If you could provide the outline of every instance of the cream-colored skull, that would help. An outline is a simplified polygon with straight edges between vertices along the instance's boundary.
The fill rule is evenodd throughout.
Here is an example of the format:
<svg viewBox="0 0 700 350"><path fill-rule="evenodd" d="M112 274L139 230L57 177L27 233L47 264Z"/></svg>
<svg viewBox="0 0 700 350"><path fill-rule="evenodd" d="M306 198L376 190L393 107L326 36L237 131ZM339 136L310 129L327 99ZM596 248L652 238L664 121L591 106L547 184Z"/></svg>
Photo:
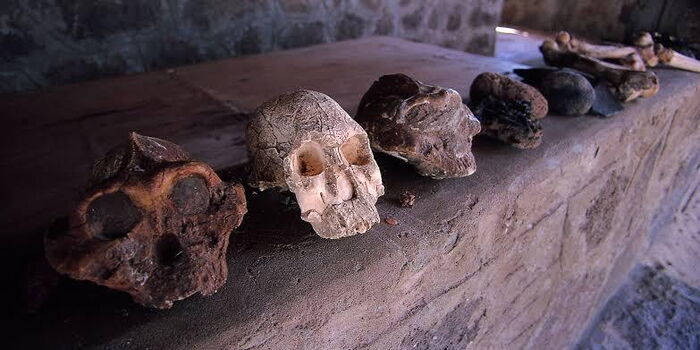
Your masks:
<svg viewBox="0 0 700 350"><path fill-rule="evenodd" d="M294 193L300 208L302 219L312 224L313 228L318 235L325 238L338 238L365 232L374 224L379 222L379 216L375 205L378 197L384 194L380 171L373 157L366 132L331 98L321 93L308 90L300 90L279 96L265 103L258 108L247 129L247 142L250 165L249 183L253 186L263 190L274 187Z"/></svg>

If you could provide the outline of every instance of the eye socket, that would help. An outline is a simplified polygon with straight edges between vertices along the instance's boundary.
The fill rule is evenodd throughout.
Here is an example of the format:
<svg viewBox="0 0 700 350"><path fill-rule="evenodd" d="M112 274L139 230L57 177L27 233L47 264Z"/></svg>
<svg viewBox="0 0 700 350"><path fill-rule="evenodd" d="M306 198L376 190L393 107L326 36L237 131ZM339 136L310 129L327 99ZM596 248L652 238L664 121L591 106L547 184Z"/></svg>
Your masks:
<svg viewBox="0 0 700 350"><path fill-rule="evenodd" d="M200 176L195 175L191 175L178 179L171 189L170 194L170 198L176 208L185 215L191 215L203 213L209 208L210 200L210 193L205 179Z"/></svg>
<svg viewBox="0 0 700 350"><path fill-rule="evenodd" d="M343 157L347 160L349 164L359 166L366 165L370 162L371 158L371 150L367 146L367 142L366 138L362 135L355 135L350 138L341 146L341 150Z"/></svg>
<svg viewBox="0 0 700 350"><path fill-rule="evenodd" d="M303 176L314 176L322 173L324 169L324 162L323 151L319 145L313 142L307 142L298 148L296 155L296 162L295 166L297 173Z"/></svg>
<svg viewBox="0 0 700 350"><path fill-rule="evenodd" d="M87 210L87 215L88 227L94 238L102 240L114 240L120 238L125 237L142 218L142 214L126 194L122 192L115 192L100 196L91 202Z"/></svg>

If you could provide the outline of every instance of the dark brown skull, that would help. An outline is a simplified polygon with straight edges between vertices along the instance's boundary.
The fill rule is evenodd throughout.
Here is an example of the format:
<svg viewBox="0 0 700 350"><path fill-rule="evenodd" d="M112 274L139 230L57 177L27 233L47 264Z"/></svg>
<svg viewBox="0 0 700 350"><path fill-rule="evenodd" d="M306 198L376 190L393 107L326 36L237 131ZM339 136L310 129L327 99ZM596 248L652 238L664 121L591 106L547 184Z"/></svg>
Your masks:
<svg viewBox="0 0 700 350"><path fill-rule="evenodd" d="M159 308L170 308L173 302L190 296L198 292L203 295L213 294L227 279L226 251L231 231L239 225L246 211L246 203L242 185L224 183L207 164L192 160L179 146L167 141L131 133L127 144L117 148L95 164L91 181L92 185L68 219L68 227L47 234L45 241L47 259L56 270L76 279L89 281L131 294L135 301L144 305Z"/></svg>
<svg viewBox="0 0 700 350"><path fill-rule="evenodd" d="M424 84L404 74L394 74L380 77L363 96L358 109L356 119L367 131L373 148L406 161L415 167L419 174L437 179L470 176L476 169L475 161L471 151L472 137L480 131L480 125L471 112L462 102L460 95L455 90Z"/></svg>
<svg viewBox="0 0 700 350"><path fill-rule="evenodd" d="M515 147L523 149L535 148L541 144L543 133L539 120L548 114L548 103L539 91L533 87L500 74L485 72L475 78L470 88L470 102L469 106L481 123L483 135L498 139Z"/></svg>

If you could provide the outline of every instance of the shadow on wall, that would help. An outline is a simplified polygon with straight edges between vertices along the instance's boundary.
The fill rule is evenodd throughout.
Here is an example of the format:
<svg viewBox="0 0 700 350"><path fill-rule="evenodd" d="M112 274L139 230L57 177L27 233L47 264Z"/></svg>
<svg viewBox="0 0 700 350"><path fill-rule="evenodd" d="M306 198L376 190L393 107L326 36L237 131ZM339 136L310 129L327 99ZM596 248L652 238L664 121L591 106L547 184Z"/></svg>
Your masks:
<svg viewBox="0 0 700 350"><path fill-rule="evenodd" d="M128 1L108 0L7 0L0 3L0 93L15 92L129 73L153 70L239 55L245 55L376 35L391 35L481 54L493 54L495 35L494 30L500 19L502 0L243 0L237 1L215 0L132 0Z"/></svg>
<svg viewBox="0 0 700 350"><path fill-rule="evenodd" d="M505 0L502 15L502 23L532 29L547 31L566 30L586 37L617 41L624 41L637 31L655 31L675 36L692 44L693 42L700 47L700 2L692 0Z"/></svg>

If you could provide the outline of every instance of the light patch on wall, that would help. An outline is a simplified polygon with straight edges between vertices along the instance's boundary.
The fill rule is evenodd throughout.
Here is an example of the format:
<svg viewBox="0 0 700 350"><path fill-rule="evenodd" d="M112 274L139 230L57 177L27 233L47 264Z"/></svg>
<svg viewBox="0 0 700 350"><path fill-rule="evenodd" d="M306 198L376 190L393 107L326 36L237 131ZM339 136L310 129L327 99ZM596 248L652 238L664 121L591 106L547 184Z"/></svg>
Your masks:
<svg viewBox="0 0 700 350"><path fill-rule="evenodd" d="M523 37L528 37L530 33L523 31L514 28L498 26L496 27L496 31L497 33L506 34L511 34L525 36Z"/></svg>

